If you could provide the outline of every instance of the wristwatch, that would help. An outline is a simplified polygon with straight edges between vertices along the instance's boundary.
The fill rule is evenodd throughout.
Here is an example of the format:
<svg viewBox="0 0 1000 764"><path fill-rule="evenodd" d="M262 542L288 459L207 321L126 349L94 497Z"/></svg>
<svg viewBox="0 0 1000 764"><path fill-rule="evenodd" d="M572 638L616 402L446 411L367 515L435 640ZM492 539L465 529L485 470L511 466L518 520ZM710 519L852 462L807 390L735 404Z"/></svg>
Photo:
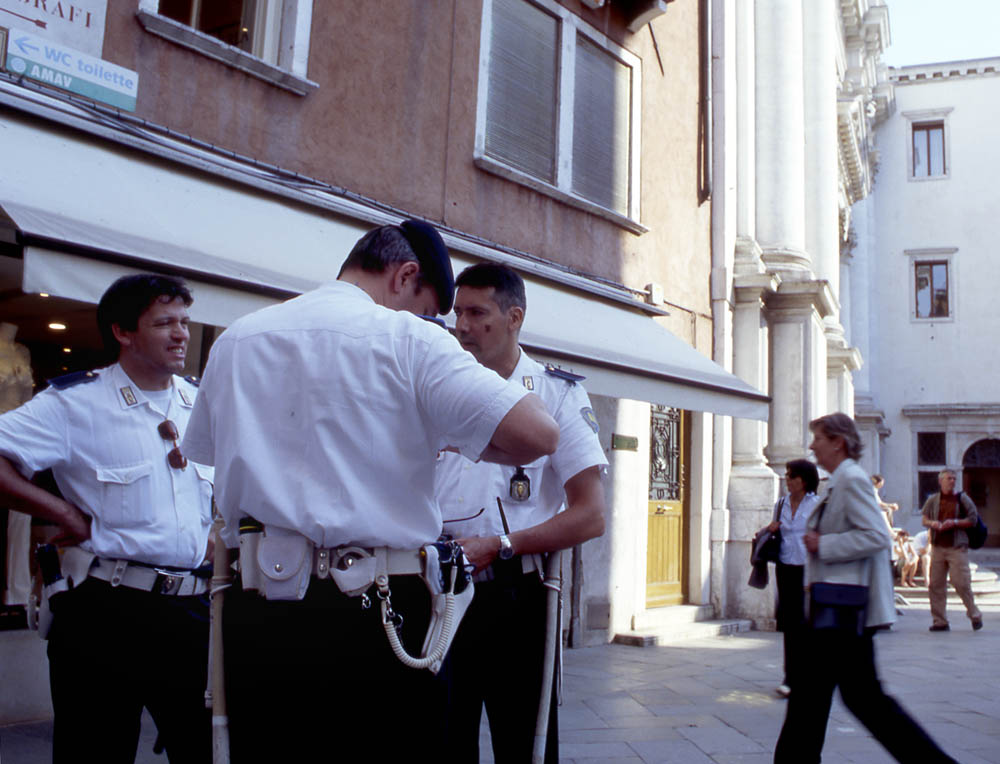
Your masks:
<svg viewBox="0 0 1000 764"><path fill-rule="evenodd" d="M500 549L497 556L502 560L510 560L514 555L514 551L513 546L507 534L502 534L498 536L500 543Z"/></svg>

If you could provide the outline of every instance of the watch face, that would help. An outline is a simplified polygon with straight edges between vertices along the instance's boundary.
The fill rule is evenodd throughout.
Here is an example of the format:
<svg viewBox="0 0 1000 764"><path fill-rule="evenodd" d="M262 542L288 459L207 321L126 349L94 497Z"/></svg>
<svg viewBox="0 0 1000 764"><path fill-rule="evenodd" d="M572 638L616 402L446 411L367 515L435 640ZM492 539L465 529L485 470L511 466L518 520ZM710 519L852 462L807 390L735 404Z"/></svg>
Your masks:
<svg viewBox="0 0 1000 764"><path fill-rule="evenodd" d="M513 548L509 538L505 535L501 535L500 538L501 547L499 551L498 556L503 560L507 560L513 557Z"/></svg>

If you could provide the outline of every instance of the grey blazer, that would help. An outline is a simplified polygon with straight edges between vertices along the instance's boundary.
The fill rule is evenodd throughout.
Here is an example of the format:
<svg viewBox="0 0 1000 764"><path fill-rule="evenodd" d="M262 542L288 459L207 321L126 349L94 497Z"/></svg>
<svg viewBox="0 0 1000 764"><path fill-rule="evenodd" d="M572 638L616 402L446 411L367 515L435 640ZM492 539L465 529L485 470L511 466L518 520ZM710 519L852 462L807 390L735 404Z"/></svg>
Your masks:
<svg viewBox="0 0 1000 764"><path fill-rule="evenodd" d="M866 585L870 589L866 625L870 627L892 624L896 619L892 573L890 565L891 538L875 497L874 488L867 473L852 459L845 459L831 475L825 508L820 519L820 508L815 509L808 528L820 531L818 554L807 557L806 582L828 582Z"/></svg>

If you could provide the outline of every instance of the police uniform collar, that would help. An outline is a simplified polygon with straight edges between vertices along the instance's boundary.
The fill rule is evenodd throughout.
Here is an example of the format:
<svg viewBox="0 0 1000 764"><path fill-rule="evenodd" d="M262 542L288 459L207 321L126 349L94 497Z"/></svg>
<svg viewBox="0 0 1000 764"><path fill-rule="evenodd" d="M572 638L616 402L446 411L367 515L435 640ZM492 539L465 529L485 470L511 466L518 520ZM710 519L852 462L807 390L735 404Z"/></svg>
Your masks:
<svg viewBox="0 0 1000 764"><path fill-rule="evenodd" d="M366 291L362 288L348 281L340 279L327 282L321 285L320 289L328 289L338 291L344 291L353 293L357 296L361 297L373 303L375 302L374 298Z"/></svg>
<svg viewBox="0 0 1000 764"><path fill-rule="evenodd" d="M109 368L109 378L114 387L117 400L122 409L135 408L142 405L149 405L149 399L139 387L127 374L120 364L116 363ZM194 401L194 397L180 386L176 375L172 375L170 388L172 391L171 400L177 400L183 407L192 408Z"/></svg>

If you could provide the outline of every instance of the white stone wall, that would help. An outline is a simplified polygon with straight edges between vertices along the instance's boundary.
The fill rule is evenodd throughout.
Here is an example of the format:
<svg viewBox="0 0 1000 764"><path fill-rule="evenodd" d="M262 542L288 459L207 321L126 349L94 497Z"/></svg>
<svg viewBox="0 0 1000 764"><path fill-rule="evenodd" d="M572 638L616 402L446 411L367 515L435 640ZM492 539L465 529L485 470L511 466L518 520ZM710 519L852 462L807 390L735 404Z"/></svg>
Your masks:
<svg viewBox="0 0 1000 764"><path fill-rule="evenodd" d="M996 217L997 179L1000 175L1000 143L993 138L1000 115L1000 58L903 68L890 72L895 82L896 111L877 131L879 170L871 199L855 207L856 259L861 260L869 281L855 291L854 326L867 328L859 346L871 346L868 367L854 376L859 398L870 396L873 407L882 411L891 434L881 446L881 463L873 466L887 477L883 498L901 505L895 524L912 529L919 526L916 451L916 429L949 430L947 466L960 468L963 447L996 429L990 417L972 414L960 423L949 415L917 425L903 413L904 407L955 404L985 404L1000 400L996 381L1000 376L998 288ZM951 315L945 319L915 320L913 260L918 259L948 260ZM913 121L944 119L946 177L920 180L911 179L911 134Z"/></svg>

